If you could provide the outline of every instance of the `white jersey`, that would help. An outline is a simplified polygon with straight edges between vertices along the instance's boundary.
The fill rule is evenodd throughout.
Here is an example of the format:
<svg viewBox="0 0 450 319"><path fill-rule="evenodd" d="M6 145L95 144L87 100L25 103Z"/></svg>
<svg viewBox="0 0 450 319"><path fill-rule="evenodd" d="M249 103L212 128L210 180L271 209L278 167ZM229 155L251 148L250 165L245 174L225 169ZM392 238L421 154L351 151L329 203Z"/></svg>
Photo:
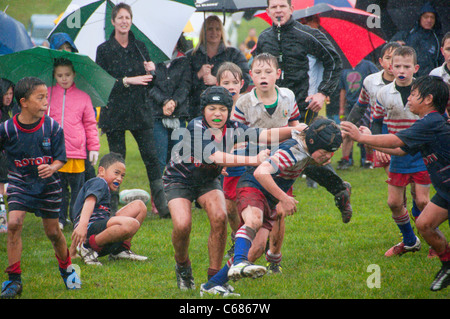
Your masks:
<svg viewBox="0 0 450 319"><path fill-rule="evenodd" d="M384 119L384 123L386 123L388 128L388 132L394 134L409 127L420 118L418 116L412 113L409 109L409 103L403 104L402 98L400 92L395 88L395 81L379 89L377 96L377 100L373 115L374 119Z"/></svg>
<svg viewBox="0 0 450 319"><path fill-rule="evenodd" d="M236 103L234 113L230 119L244 124L250 127L267 128L278 128L288 126L290 120L291 121L298 120L300 115L294 93L289 88L280 88L276 86L278 93L278 103L275 111L272 115L268 113L263 103L258 100L255 94L255 87L249 92L241 96Z"/></svg>
<svg viewBox="0 0 450 319"><path fill-rule="evenodd" d="M429 75L437 76L441 77L444 81L446 83L449 85L450 85L450 75L445 69L446 62L443 65L439 67L432 70ZM450 107L450 96L449 94L449 99L447 105L447 109L449 109Z"/></svg>

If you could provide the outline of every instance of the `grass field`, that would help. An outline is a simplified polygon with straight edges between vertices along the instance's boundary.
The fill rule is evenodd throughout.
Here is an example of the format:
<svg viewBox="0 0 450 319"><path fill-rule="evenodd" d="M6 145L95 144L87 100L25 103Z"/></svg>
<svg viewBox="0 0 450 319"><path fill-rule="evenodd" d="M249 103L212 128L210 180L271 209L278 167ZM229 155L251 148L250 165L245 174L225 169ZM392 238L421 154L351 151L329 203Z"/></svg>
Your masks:
<svg viewBox="0 0 450 319"><path fill-rule="evenodd" d="M355 167L347 171L338 171L342 178L353 184L352 202L354 215L350 224L343 224L332 197L324 188L308 189L304 179L297 180L294 191L299 204L297 213L287 219L285 240L283 248L283 275L266 275L258 280L243 280L232 284L244 299L449 299L450 289L435 293L428 290L432 280L440 267L440 260L427 258L428 246L425 242L421 251L394 258L384 258L384 251L400 241L399 232L392 220L386 202L386 191L385 174L381 169L367 170ZM24 289L22 299L200 299L199 290L181 293L176 286L171 238L171 221L149 216L133 240L133 251L150 257L147 262L109 261L106 256L100 259L104 267L88 267L76 259L72 261L80 267L83 286L80 291L66 291L58 272L58 267L51 244L44 234L41 220L28 213L23 230L23 255L22 262ZM206 271L208 266L207 245L209 226L205 212L194 208L190 250L190 256L197 287L206 280ZM145 169L138 154L136 145L131 135L127 135L127 175L121 189L143 188L148 190ZM7 268L6 235L0 234L0 270ZM370 288L372 283L373 267L379 267L379 288ZM103 135L101 154L108 152L106 140ZM63 231L70 245L71 230L69 226ZM449 228L447 224L441 226L441 230L449 237ZM265 260L261 257L256 263L265 265ZM6 274L2 274L2 281L6 279ZM340 158L339 152L333 161Z"/></svg>

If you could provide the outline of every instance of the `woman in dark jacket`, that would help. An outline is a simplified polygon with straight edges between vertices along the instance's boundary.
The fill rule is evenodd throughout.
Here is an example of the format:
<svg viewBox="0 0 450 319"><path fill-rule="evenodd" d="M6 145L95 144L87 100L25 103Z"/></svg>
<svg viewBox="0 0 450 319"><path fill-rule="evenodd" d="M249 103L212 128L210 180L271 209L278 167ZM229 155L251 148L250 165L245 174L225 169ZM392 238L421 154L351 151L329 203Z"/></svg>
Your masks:
<svg viewBox="0 0 450 319"><path fill-rule="evenodd" d="M155 146L159 162L159 167L162 174L167 163L167 159L170 158L170 152L172 148L177 141L171 139L172 131L178 128L187 126L187 121L189 117L189 93L191 86L191 76L189 64L189 60L183 55L172 60L169 64L159 62L156 66L155 77L153 81L153 86L150 92L149 101L152 106L152 110L154 119L154 137L157 142Z"/></svg>
<svg viewBox="0 0 450 319"><path fill-rule="evenodd" d="M216 15L211 15L205 20L200 33L199 42L195 48L187 52L186 55L190 61L192 76L192 88L190 96L190 119L200 116L200 95L207 87L217 85L217 81L215 77L220 66L224 61L236 63L242 70L244 81L244 85L241 92L245 92L251 80L249 73L249 69L248 62L244 55L236 48L226 46L224 29L221 21Z"/></svg>
<svg viewBox="0 0 450 319"><path fill-rule="evenodd" d="M114 30L109 39L97 48L96 62L112 76L117 79L109 98L108 105L101 110L99 121L99 127L106 133L110 151L120 153L124 158L126 154L125 131L129 129L137 143L146 168L150 186L152 198L161 217L169 217L169 212L165 196L159 167L154 145L153 130L153 122L150 105L147 98L148 93L153 77L150 73L155 69L153 62L149 62L150 56L143 42L136 40L130 29L132 24L132 14L130 5L121 3L114 7L111 14ZM112 205L118 202L118 194L112 194Z"/></svg>

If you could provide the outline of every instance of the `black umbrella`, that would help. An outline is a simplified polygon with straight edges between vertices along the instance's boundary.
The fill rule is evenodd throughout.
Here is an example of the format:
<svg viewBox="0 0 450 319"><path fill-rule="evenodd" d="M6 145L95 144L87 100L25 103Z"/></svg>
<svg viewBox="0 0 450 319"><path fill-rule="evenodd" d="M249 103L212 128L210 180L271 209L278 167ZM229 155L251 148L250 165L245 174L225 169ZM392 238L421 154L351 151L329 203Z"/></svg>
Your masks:
<svg viewBox="0 0 450 319"><path fill-rule="evenodd" d="M267 0L209 0L204 2L198 1L196 3L196 11L201 12L228 12L230 13L255 9L265 9L267 6Z"/></svg>

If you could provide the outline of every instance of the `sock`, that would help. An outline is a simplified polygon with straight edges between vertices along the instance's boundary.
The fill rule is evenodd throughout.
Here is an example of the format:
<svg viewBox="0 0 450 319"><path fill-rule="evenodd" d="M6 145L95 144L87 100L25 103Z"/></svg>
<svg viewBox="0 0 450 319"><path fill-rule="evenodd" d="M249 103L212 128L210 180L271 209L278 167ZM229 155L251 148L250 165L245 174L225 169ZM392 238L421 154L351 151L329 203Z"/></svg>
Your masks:
<svg viewBox="0 0 450 319"><path fill-rule="evenodd" d="M438 255L442 263L448 267L450 267L450 248L448 244L447 244L446 248L444 252Z"/></svg>
<svg viewBox="0 0 450 319"><path fill-rule="evenodd" d="M351 156L343 156L342 159L343 160L349 161L350 157Z"/></svg>
<svg viewBox="0 0 450 319"><path fill-rule="evenodd" d="M411 211L412 215L414 218L415 221L419 216L421 212L417 206L414 200L412 202L412 206Z"/></svg>
<svg viewBox="0 0 450 319"><path fill-rule="evenodd" d="M281 263L282 258L282 254L281 253L277 254L273 254L270 250L270 249L266 252L266 256L265 257L267 262L277 264Z"/></svg>
<svg viewBox="0 0 450 319"><path fill-rule="evenodd" d="M256 235L256 231L248 226L244 225L237 231L236 236L235 246L234 263L235 264L248 260L247 258L249 250L251 246L252 242Z"/></svg>
<svg viewBox="0 0 450 319"><path fill-rule="evenodd" d="M91 235L88 240L88 247L92 248L94 251L99 252L101 251L103 247L102 247L98 245L97 244L95 240L95 235Z"/></svg>
<svg viewBox="0 0 450 319"><path fill-rule="evenodd" d="M208 268L207 272L208 280L210 279L219 272L219 270L210 268Z"/></svg>
<svg viewBox="0 0 450 319"><path fill-rule="evenodd" d="M58 261L59 267L64 270L66 270L71 264L71 260L69 251L67 249L67 256L66 260L63 260L59 258L55 253L55 255Z"/></svg>
<svg viewBox="0 0 450 319"><path fill-rule="evenodd" d="M228 271L232 264L233 264L233 259L235 258L231 257L227 262L222 269L218 271L215 275L211 277L205 285L204 284L205 289L209 289L215 286L219 285L221 286L228 282Z"/></svg>
<svg viewBox="0 0 450 319"><path fill-rule="evenodd" d="M392 216L392 217L400 230L403 236L403 241L405 245L409 246L413 246L416 242L416 237L412 228L408 212L406 211L403 215L396 217Z"/></svg>
<svg viewBox="0 0 450 319"><path fill-rule="evenodd" d="M8 275L8 279L11 281L17 281L21 282L21 270L20 261L17 262L7 267L5 271Z"/></svg>

